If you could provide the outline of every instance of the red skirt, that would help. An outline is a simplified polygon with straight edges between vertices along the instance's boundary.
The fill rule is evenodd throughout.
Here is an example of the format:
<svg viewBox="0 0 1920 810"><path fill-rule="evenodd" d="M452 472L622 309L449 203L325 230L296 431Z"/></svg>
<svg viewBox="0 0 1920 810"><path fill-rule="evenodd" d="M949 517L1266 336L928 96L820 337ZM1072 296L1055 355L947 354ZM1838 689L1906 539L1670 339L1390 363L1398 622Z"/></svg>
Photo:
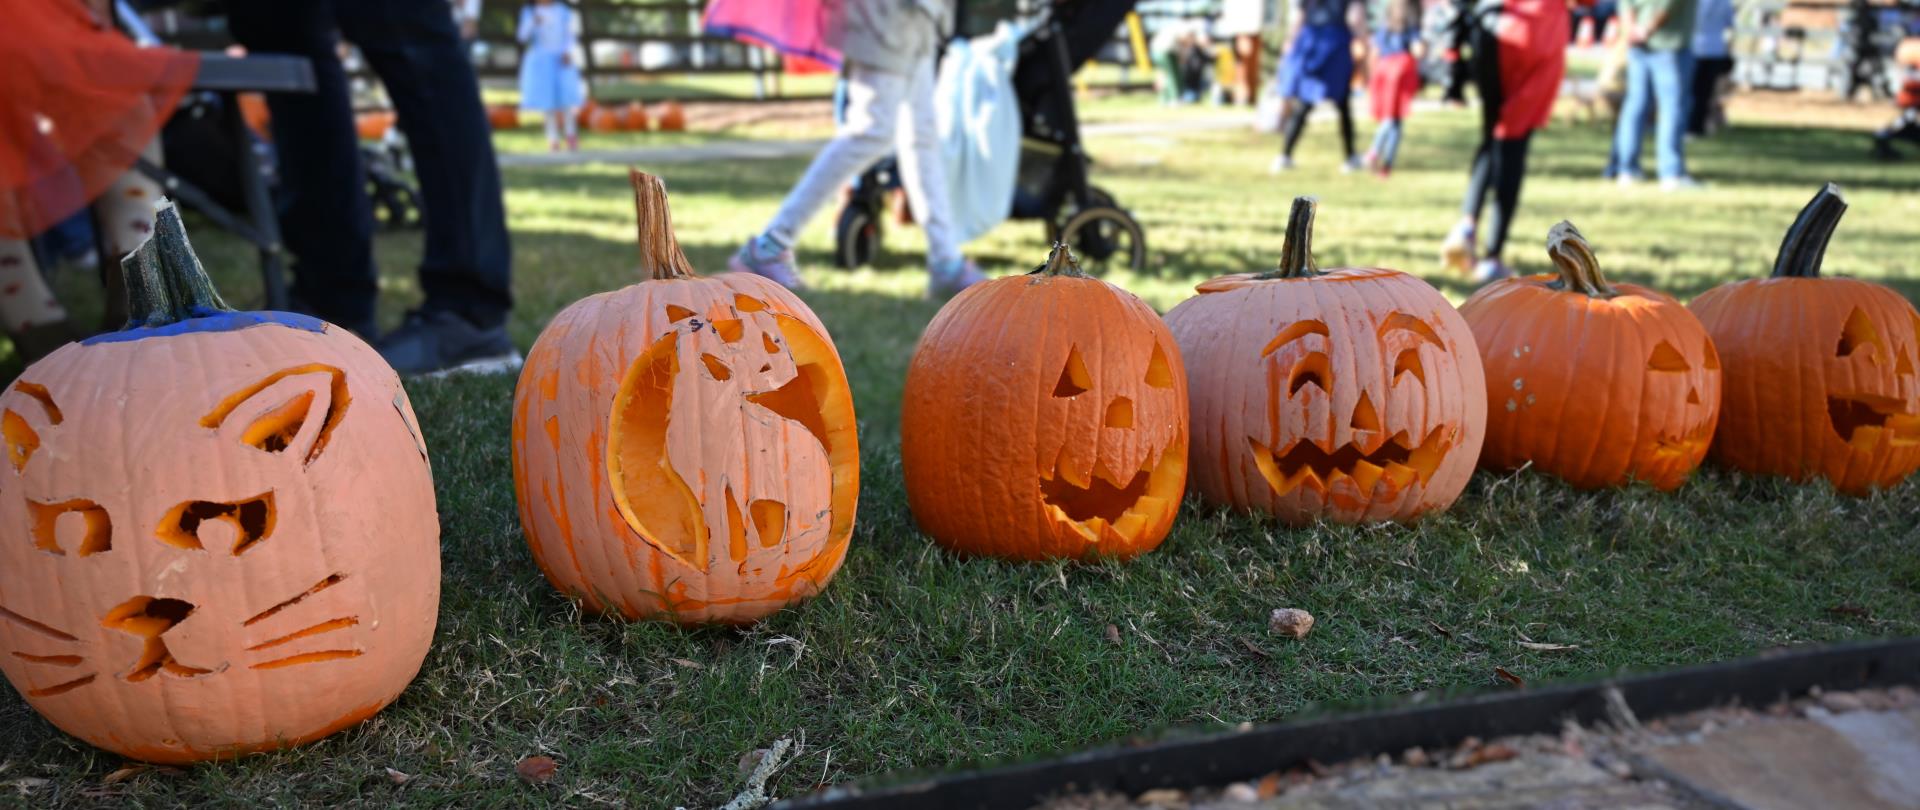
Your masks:
<svg viewBox="0 0 1920 810"><path fill-rule="evenodd" d="M6 25L0 25L0 238L28 238L77 213L125 172L152 140L198 72L198 55L169 48L140 48L116 32L97 24L81 4L67 0L31 0L9 4Z"/></svg>
<svg viewBox="0 0 1920 810"><path fill-rule="evenodd" d="M1383 57L1374 61L1369 83L1369 93L1372 115L1378 121L1405 119L1409 115L1412 100L1419 90L1421 83L1418 64L1411 54L1404 52Z"/></svg>
<svg viewBox="0 0 1920 810"><path fill-rule="evenodd" d="M1500 139L1518 138L1546 125L1565 74L1565 56L1569 40L1570 16L1563 0L1508 0L1500 16L1496 33L1499 44L1498 60L1503 98L1493 137Z"/></svg>

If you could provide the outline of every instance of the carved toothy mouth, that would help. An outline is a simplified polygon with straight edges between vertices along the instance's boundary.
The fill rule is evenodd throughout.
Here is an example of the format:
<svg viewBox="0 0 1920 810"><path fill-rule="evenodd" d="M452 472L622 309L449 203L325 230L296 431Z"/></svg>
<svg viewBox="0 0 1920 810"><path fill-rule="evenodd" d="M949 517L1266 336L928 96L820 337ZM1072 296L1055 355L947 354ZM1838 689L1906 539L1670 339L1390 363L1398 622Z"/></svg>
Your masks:
<svg viewBox="0 0 1920 810"><path fill-rule="evenodd" d="M1848 396L1828 396L1828 412L1831 426L1837 436L1855 449L1868 450L1879 445L1884 435L1892 446L1903 447L1920 444L1920 415L1904 412L1904 401L1897 398L1872 395Z"/></svg>
<svg viewBox="0 0 1920 810"><path fill-rule="evenodd" d="M1708 423L1699 426L1678 437L1659 436L1655 438L1654 454L1658 457L1688 457L1704 449L1710 440L1712 424Z"/></svg>
<svg viewBox="0 0 1920 810"><path fill-rule="evenodd" d="M1096 463L1093 473L1086 481L1076 482L1070 468L1062 468L1057 459L1054 468L1041 472L1040 493L1048 514L1057 521L1069 524L1091 541L1098 542L1109 530L1130 540L1139 536L1143 530L1162 521L1177 505L1178 491L1182 483L1183 454L1161 452L1151 454L1135 473L1123 481L1102 463Z"/></svg>
<svg viewBox="0 0 1920 810"><path fill-rule="evenodd" d="M1304 485L1322 494L1342 481L1351 479L1361 493L1370 493L1384 479L1396 492L1416 481L1424 485L1429 481L1450 448L1452 436L1446 427L1436 427L1418 445L1411 443L1407 431L1398 432L1369 453L1349 443L1329 452L1309 440L1297 440L1285 453L1275 453L1256 439L1249 439L1256 463L1262 475L1277 494L1285 495Z"/></svg>

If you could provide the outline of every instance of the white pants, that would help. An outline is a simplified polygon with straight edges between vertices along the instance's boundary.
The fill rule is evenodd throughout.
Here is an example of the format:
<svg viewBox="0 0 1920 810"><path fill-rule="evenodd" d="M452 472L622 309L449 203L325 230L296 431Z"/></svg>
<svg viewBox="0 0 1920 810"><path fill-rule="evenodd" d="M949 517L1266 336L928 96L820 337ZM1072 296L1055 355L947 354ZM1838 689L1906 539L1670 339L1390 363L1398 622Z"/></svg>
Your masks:
<svg viewBox="0 0 1920 810"><path fill-rule="evenodd" d="M881 72L856 63L849 67L846 116L833 139L818 154L768 226L766 233L780 244L792 245L798 234L828 201L837 200L841 188L892 150L896 152L903 185L916 219L927 237L929 267L946 267L962 256L953 234L947 183L935 121L933 60L927 59L908 75Z"/></svg>

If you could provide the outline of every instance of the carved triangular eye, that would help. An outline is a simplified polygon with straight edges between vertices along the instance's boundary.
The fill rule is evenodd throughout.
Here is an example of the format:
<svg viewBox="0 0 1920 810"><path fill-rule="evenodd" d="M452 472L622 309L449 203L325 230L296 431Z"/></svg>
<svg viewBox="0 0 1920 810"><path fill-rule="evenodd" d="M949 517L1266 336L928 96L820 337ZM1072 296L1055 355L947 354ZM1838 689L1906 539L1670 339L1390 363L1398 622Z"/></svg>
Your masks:
<svg viewBox="0 0 1920 810"><path fill-rule="evenodd" d="M1069 398L1090 390L1092 383L1090 374L1076 346L1070 346L1069 354L1053 393L1054 397Z"/></svg>
<svg viewBox="0 0 1920 810"><path fill-rule="evenodd" d="M323 364L309 364L280 370L230 395L199 421L202 426L219 430L229 425L229 418L237 413L248 420L238 434L239 441L265 452L279 454L293 449L306 463L311 463L323 453L332 434L344 417L349 401L344 370ZM308 375L326 375L325 379L297 379L286 385L276 385L290 378L302 378ZM264 410L254 410L264 403Z"/></svg>
<svg viewBox="0 0 1920 810"><path fill-rule="evenodd" d="M1150 387L1161 388L1172 388L1175 383L1162 346L1156 341L1146 373L1146 382Z"/></svg>
<svg viewBox="0 0 1920 810"><path fill-rule="evenodd" d="M1654 349L1648 361L1648 368L1653 371L1674 372L1685 372L1690 370L1691 366L1680 352L1670 343L1663 340Z"/></svg>
<svg viewBox="0 0 1920 810"><path fill-rule="evenodd" d="M1859 307L1855 307L1851 311L1843 327L1836 350L1836 356L1848 357L1865 347L1871 352L1869 356L1877 361L1881 354L1882 343L1869 315Z"/></svg>

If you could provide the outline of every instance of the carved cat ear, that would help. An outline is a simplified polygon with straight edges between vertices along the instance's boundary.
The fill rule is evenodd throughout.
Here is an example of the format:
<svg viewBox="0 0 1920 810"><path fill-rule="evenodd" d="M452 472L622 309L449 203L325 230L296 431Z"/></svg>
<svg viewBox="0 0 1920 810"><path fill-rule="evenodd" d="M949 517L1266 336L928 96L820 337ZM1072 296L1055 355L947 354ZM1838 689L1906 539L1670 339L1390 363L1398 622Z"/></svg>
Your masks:
<svg viewBox="0 0 1920 810"><path fill-rule="evenodd" d="M29 398L31 402L0 409L0 439L4 439L7 459L16 472L23 472L28 461L41 445L40 431L61 424L63 415L45 386L19 380L12 386L12 390Z"/></svg>
<svg viewBox="0 0 1920 810"><path fill-rule="evenodd" d="M325 364L310 364L281 370L227 396L200 421L202 426L217 430L223 438L237 441L263 452L301 457L303 464L311 464L325 451L330 435L343 419L350 401L344 371Z"/></svg>

